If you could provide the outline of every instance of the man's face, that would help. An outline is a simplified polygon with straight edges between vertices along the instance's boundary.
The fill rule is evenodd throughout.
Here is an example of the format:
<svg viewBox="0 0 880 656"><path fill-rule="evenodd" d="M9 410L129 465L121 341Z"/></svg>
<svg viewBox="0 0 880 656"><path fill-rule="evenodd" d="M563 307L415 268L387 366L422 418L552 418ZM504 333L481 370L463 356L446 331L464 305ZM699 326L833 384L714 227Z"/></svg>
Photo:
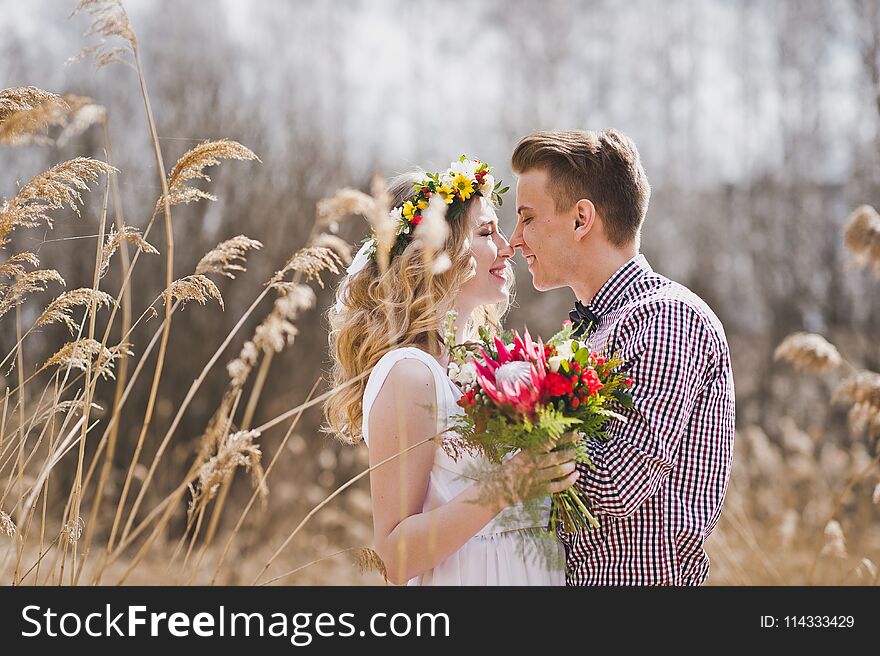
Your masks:
<svg viewBox="0 0 880 656"><path fill-rule="evenodd" d="M570 285L572 275L571 260L575 238L574 234L577 211L574 205L565 212L557 212L554 201L547 191L548 172L543 168L527 170L518 177L516 194L517 224L510 240L510 245L521 250L523 257L527 260L535 289L543 291Z"/></svg>

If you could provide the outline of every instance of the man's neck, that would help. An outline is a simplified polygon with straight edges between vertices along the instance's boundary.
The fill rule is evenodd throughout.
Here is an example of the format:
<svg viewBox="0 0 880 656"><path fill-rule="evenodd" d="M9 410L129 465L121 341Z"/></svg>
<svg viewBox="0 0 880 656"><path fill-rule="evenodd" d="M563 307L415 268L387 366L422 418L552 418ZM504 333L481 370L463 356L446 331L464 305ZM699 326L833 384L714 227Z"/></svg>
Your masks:
<svg viewBox="0 0 880 656"><path fill-rule="evenodd" d="M575 294L578 300L584 304L588 304L608 280L625 264L639 254L638 248L634 244L620 249L612 248L604 248L600 251L587 254L582 259L584 265L578 273L576 280L569 286Z"/></svg>

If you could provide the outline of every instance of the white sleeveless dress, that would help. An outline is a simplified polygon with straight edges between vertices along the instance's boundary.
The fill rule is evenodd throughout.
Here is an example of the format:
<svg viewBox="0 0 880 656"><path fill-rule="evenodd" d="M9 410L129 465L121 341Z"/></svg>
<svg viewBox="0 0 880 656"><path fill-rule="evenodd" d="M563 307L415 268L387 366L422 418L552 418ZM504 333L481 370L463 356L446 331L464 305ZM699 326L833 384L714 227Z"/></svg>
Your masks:
<svg viewBox="0 0 880 656"><path fill-rule="evenodd" d="M557 538L539 527L547 527L549 512L549 498L536 510L528 511L521 505L506 508L458 550L432 569L408 581L407 585L532 585L555 586L565 585L565 567L564 548ZM363 434L365 442L369 445L368 424L369 411L393 365L404 358L416 359L426 364L433 373L437 399L439 430L447 430L451 415L464 413L456 403L462 393L449 378L438 361L428 353L416 347L401 347L388 352L377 363L369 377L363 397ZM465 455L454 461L438 444L423 507L424 512L448 502L473 483L475 470L491 466L487 460Z"/></svg>

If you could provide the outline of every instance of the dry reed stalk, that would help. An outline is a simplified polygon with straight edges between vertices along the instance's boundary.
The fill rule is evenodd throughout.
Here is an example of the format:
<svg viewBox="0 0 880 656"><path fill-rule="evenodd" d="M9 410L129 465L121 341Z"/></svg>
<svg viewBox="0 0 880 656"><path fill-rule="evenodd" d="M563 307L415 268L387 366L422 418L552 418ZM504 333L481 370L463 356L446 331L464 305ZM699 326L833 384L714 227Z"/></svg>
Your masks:
<svg viewBox="0 0 880 656"><path fill-rule="evenodd" d="M25 400L23 382L24 361L23 356L22 349L17 349L17 360L18 368L17 375L19 383L18 396L20 436L18 455L18 474L16 480L16 485L20 485L24 475L24 444L26 437L26 433L24 433L25 419ZM24 545L22 540L17 543L16 558L16 565L13 574L13 584L18 581ZM20 306L16 304L16 333L17 341L20 342L22 337Z"/></svg>
<svg viewBox="0 0 880 656"><path fill-rule="evenodd" d="M262 576L275 560L311 518L338 495L346 489L375 469L405 455L410 451L429 442L442 442L442 432L438 432L432 436L424 439L398 452L361 472L340 486L325 499L311 510L288 536L267 562L250 585L257 585Z"/></svg>
<svg viewBox="0 0 880 656"><path fill-rule="evenodd" d="M257 346L251 339L244 344L238 359L228 364L227 368L233 389L237 389L236 406L244 384L259 356ZM252 420L274 357L275 350L264 350L263 357L247 403L241 425L242 430L250 429ZM318 222L314 222L305 243L316 248L324 248L335 254L340 261L346 265L351 262L351 249L347 242L333 235L325 233L318 234ZM225 484L221 488L218 498L214 506L199 558L199 563L207 546L213 539L231 485ZM295 285L300 283L303 273L296 271L290 284ZM229 417L234 416L234 408ZM277 280L277 274L272 279ZM288 320L295 318L290 316ZM279 309L276 305L275 310Z"/></svg>
<svg viewBox="0 0 880 656"><path fill-rule="evenodd" d="M106 438L107 452L97 486L89 518L83 551L89 553L93 534L92 529L96 525L98 513L103 497L104 488L114 459L118 428L118 422L111 420L119 416L124 390L126 386L128 370L128 358L123 358L120 363L112 405L114 412L108 425L109 435L105 430L84 482L86 488L88 484ZM127 240L132 233L126 228L118 185L118 177L114 175L110 177L115 211L115 233ZM123 299L122 324L119 329L123 337L118 341L124 341L132 328L131 324L132 312L130 295L126 294ZM127 249L116 247L120 254L121 276L123 280L128 280L131 266ZM112 165L112 147L106 118L103 123L104 142L107 162ZM113 312L102 340L102 345L106 345L113 322ZM113 253L107 251L105 242L105 249L102 254L102 267L108 262ZM141 247L139 243L135 243L137 254L150 251ZM145 352L142 360L148 356ZM156 342L152 340L151 345Z"/></svg>
<svg viewBox="0 0 880 656"><path fill-rule="evenodd" d="M158 517L158 521L152 532L134 558L128 569L117 584L122 584L136 565L145 555L152 544L167 524L175 507L187 489L190 480L197 470L198 463L194 462L180 484L160 501L137 526L131 529L128 537L120 542L112 553L108 554L102 564L102 568L113 563L134 540ZM292 416L305 410L323 403L332 394L332 390L284 412L255 429L263 432ZM351 385L370 375L368 371L360 374L338 387ZM94 580L96 585L100 580L100 571Z"/></svg>
<svg viewBox="0 0 880 656"><path fill-rule="evenodd" d="M81 515L81 504L83 492L82 482L88 425L96 385L92 383L92 373L91 360L89 360L85 380L85 409L83 414L84 422L80 443L75 478L69 497L73 499L73 518L78 528L83 521ZM94 339L96 326L97 302L95 295L99 292L101 259L103 250L102 245L106 229L106 222L110 192L110 176L108 174L99 219L98 241L96 243L92 289L94 290L88 313L89 326L87 334L87 339ZM77 557L78 541L83 531L80 527L73 542L70 584L77 585L84 564L85 552L78 568ZM100 372L100 368L94 377L96 383ZM68 531L69 542L71 537L70 529Z"/></svg>
<svg viewBox="0 0 880 656"><path fill-rule="evenodd" d="M170 236L170 210L172 199L170 189L175 189L175 197L185 202L202 198L213 198L208 195L187 186L184 182L197 178L209 179L203 172L204 168L219 163L220 158L249 159L258 159L251 151L238 143L224 140L220 142L206 142L187 152L176 164L167 182L162 176L163 189L162 202L165 208L166 220L166 231L169 235L169 251L173 251L173 240ZM138 460L155 400L170 327L171 305L166 299L166 328L162 336L156 371L144 423L137 442L136 451L126 482L108 543L108 553L112 548L120 512L123 508L134 466ZM179 285L177 291L180 299L194 298L200 302L208 296L216 297L223 308L222 297L213 282L201 274L194 274L189 284ZM167 269L169 274L166 278L166 288L170 297L175 294L170 277L172 252L169 256ZM123 530L122 539L125 538L139 504L137 500ZM150 122L154 135L154 143L158 153L158 141L155 135L155 126ZM142 499L148 478L142 487L138 499ZM147 99L144 86L144 98Z"/></svg>
<svg viewBox="0 0 880 656"><path fill-rule="evenodd" d="M863 205L856 209L849 217L844 227L844 243L853 255L856 262L860 267L872 266L876 273L880 274L880 216L874 208L869 205Z"/></svg>
<svg viewBox="0 0 880 656"><path fill-rule="evenodd" d="M233 529L215 566L212 576L211 585L215 584L218 575L233 542L258 496L258 490L254 490L248 502L242 511ZM288 442L303 414L301 410L293 419L264 473L263 482L267 479ZM210 542L206 536L196 567L197 570L206 549ZM306 402L310 401L320 382L319 378L312 387L306 398Z"/></svg>
<svg viewBox="0 0 880 656"><path fill-rule="evenodd" d="M387 583L388 582L387 575L384 564L378 556L372 549L359 547L350 547L333 553L311 561L292 570L261 583L260 586L266 586L279 580L286 578L307 568L343 554L353 552L355 553L355 563L361 574L371 571L375 571L381 574Z"/></svg>
<svg viewBox="0 0 880 656"><path fill-rule="evenodd" d="M100 34L106 38L118 37L126 42L128 51L132 55L146 113L157 171L162 189L163 208L166 242L166 268L165 290L171 289L173 281L174 242L171 218L171 205L169 201L169 187L155 122L142 68L136 36L132 29L124 8L118 0L81 0L71 15L83 11L92 15L94 21L88 34ZM152 418L164 363L171 326L171 303L165 303L165 328L162 333L153 379L138 439L133 463L136 463ZM100 45L96 52L98 67L125 56L126 49L102 50ZM114 521L107 544L107 551L112 549L118 524ZM124 506L131 476L126 479L119 505Z"/></svg>
<svg viewBox="0 0 880 656"><path fill-rule="evenodd" d="M257 298L246 311L226 337L221 345L203 369L198 378L194 381L165 436L159 446L136 499L130 512L123 531L123 540L124 540L133 523L138 509L152 478L159 461L185 411L210 369L220 356L246 319L253 311L268 292L269 287L265 287ZM234 248L243 256L246 244L236 238ZM229 251L232 247L227 242L223 242L215 251L221 248L225 251ZM114 523L117 524L122 510L122 504L119 505ZM209 260L214 268L218 265L218 258L211 256ZM130 479L136 459L133 459L127 480ZM254 247L251 243L247 247Z"/></svg>
<svg viewBox="0 0 880 656"><path fill-rule="evenodd" d="M830 370L841 366L844 361L836 347L819 335L800 332L797 332L785 338L774 351L774 359L788 362L798 369L819 372Z"/></svg>
<svg viewBox="0 0 880 656"><path fill-rule="evenodd" d="M306 301L313 302L314 296L309 288L290 282L283 281L283 275L292 270L319 275L321 270L316 270L316 261L325 262L324 257L311 257L318 247L306 247L290 258L284 268L274 274L267 284L206 365L199 377L194 381L165 436L159 446L133 506L123 531L123 540L134 521L137 510L150 483L154 472L182 416L207 373L238 330L243 322L263 299L270 289L274 289L285 292L268 319L259 335L259 346L263 348L274 348L283 339L289 339L289 328L287 318L291 312L302 310ZM307 256L296 257L305 251Z"/></svg>
<svg viewBox="0 0 880 656"><path fill-rule="evenodd" d="M253 339L246 342L239 357L227 366L228 370L237 374L231 376L231 386L224 396L224 400L207 429L201 443L200 453L197 460L203 459L215 449L219 450L224 440L228 439L231 423L241 396L241 388L249 373L258 352L275 353L292 343L298 331L293 323L300 313L314 305L315 296L311 288L291 282L282 288L284 293L276 300L273 309L255 330ZM213 537L228 485L222 485L220 499L214 508L205 542L205 547ZM201 526L202 518L200 514L184 563L185 567ZM218 485L231 481L233 470L229 470Z"/></svg>

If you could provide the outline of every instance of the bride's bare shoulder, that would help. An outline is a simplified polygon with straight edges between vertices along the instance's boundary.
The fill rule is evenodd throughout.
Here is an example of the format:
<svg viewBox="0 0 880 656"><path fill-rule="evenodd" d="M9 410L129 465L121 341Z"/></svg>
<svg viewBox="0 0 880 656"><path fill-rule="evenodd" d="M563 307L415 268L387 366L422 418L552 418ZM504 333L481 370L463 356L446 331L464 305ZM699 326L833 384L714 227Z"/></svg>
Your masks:
<svg viewBox="0 0 880 656"><path fill-rule="evenodd" d="M434 397L434 375L429 365L420 359L412 358L400 358L393 363L377 396L377 401L381 400L383 396L403 395L399 397L405 402L412 402L433 403Z"/></svg>

